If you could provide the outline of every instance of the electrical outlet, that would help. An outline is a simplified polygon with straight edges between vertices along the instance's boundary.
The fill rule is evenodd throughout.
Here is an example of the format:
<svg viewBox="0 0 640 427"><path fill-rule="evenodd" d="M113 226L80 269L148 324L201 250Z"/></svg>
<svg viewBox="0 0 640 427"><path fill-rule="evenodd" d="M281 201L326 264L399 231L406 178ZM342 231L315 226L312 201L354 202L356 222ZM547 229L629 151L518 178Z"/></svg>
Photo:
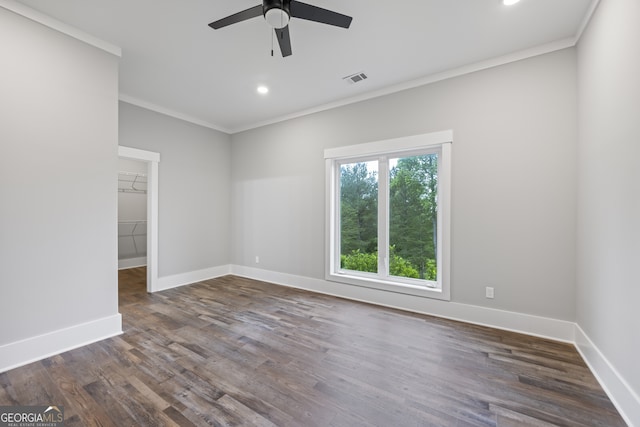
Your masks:
<svg viewBox="0 0 640 427"><path fill-rule="evenodd" d="M486 287L486 298L491 299L495 298L494 297L494 288L492 287Z"/></svg>
<svg viewBox="0 0 640 427"><path fill-rule="evenodd" d="M255 262L257 265L260 261L259 255L258 257L256 254L255 258Z"/></svg>

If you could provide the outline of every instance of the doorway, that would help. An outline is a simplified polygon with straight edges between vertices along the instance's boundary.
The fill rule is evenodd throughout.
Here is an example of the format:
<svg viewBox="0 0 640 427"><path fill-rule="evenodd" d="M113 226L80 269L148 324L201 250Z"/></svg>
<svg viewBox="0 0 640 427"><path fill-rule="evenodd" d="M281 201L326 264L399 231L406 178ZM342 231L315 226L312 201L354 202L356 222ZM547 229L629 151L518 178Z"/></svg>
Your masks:
<svg viewBox="0 0 640 427"><path fill-rule="evenodd" d="M128 194L142 197L146 196L146 218L134 218L142 212L140 206L134 208L127 214L135 216L123 220L128 222L118 226L118 236L123 235L123 249L127 251L134 265L141 262L143 252L146 265L146 288L148 293L154 292L158 286L158 166L161 154L129 147L119 146L118 154L122 164L128 165L131 170L119 175L119 182L122 177L123 181L122 188L129 188ZM119 250L121 245L119 241Z"/></svg>

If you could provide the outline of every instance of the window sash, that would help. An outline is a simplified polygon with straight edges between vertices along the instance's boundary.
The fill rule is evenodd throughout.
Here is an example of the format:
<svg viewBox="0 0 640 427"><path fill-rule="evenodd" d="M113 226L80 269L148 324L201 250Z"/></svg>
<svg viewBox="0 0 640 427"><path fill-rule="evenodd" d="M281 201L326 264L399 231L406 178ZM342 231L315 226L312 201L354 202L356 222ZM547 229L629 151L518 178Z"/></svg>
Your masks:
<svg viewBox="0 0 640 427"><path fill-rule="evenodd" d="M405 283L409 285L440 289L442 281L441 273L442 261L442 205L440 201L440 191L438 190L437 210L436 247L437 280L415 279L399 276L390 275L390 227L391 223L390 210L390 160L418 156L437 155L438 163L438 176L440 176L442 159L442 151L439 147L430 149L390 154L373 158L372 157L354 158L336 161L334 170L336 186L334 205L337 207L334 213L336 220L334 243L336 249L342 248L341 199L341 168L345 165L376 160L378 164L378 207L377 211L378 253L378 264L377 273L373 273L341 268L341 250L336 250L334 262L338 273L345 275L361 276L372 279L378 278L384 281Z"/></svg>

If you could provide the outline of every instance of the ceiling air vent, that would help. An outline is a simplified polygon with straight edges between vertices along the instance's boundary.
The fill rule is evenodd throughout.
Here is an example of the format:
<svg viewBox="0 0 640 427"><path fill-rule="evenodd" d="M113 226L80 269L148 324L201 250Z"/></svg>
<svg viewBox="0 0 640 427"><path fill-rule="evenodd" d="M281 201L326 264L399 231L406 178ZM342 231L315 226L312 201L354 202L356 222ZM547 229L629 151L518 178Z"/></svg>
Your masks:
<svg viewBox="0 0 640 427"><path fill-rule="evenodd" d="M354 84L362 81L368 78L366 74L362 72L354 74L344 77L343 76L343 80L347 81L350 84Z"/></svg>

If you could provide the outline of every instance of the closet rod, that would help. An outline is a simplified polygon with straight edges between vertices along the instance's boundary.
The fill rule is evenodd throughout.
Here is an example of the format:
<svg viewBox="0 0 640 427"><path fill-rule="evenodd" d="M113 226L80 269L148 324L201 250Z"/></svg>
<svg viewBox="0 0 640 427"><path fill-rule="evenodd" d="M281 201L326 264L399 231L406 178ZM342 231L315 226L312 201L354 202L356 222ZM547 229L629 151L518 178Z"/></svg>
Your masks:
<svg viewBox="0 0 640 427"><path fill-rule="evenodd" d="M147 174L145 173L132 172L122 171L118 171L118 174L128 176L147 177Z"/></svg>

